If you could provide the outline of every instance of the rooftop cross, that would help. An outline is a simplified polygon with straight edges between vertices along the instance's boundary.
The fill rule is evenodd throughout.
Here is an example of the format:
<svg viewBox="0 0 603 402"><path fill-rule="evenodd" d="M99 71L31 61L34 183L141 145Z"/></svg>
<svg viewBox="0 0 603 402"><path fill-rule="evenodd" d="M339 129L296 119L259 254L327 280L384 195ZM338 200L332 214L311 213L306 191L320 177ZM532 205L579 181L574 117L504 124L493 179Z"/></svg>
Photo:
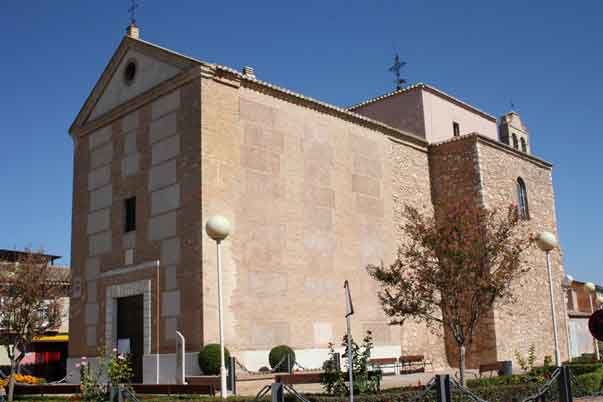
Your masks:
<svg viewBox="0 0 603 402"><path fill-rule="evenodd" d="M135 0L131 0L131 5L128 9L128 11L130 14L130 21L132 25L136 25L136 18L135 20L136 14L136 10L139 6L138 2Z"/></svg>
<svg viewBox="0 0 603 402"><path fill-rule="evenodd" d="M396 78L394 81L397 90L401 89L403 84L407 82L406 79L404 79L400 78L400 71L402 67L403 67L408 63L404 62L401 62L398 54L396 54L394 59L394 63L389 69L389 71L395 74Z"/></svg>

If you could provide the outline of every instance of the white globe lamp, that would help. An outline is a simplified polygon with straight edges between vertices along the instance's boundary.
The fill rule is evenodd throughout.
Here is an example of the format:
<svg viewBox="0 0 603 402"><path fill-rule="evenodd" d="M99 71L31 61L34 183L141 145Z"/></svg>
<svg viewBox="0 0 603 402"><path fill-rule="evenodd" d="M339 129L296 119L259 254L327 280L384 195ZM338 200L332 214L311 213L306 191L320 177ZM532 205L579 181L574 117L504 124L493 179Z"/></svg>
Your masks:
<svg viewBox="0 0 603 402"><path fill-rule="evenodd" d="M231 229L231 225L227 218L220 215L214 215L209 218L206 223L206 232L210 238L216 241L217 251L218 300L220 354L220 379L221 383L220 388L221 396L223 399L227 398L224 341L223 313L222 286L222 270L220 246L221 242L229 236Z"/></svg>

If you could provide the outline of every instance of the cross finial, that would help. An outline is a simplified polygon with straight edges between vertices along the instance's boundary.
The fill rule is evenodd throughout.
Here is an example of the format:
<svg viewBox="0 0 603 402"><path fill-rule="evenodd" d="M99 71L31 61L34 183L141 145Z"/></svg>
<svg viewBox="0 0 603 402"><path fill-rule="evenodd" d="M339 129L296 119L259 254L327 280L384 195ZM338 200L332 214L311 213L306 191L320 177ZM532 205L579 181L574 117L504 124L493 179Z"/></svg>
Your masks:
<svg viewBox="0 0 603 402"><path fill-rule="evenodd" d="M510 107L511 111L515 111L516 107L516 106L513 101L514 100L510 100Z"/></svg>
<svg viewBox="0 0 603 402"><path fill-rule="evenodd" d="M130 21L131 25L136 25L136 10L139 6L138 2L135 0L131 0L131 4L129 8L128 7L128 11L130 15Z"/></svg>
<svg viewBox="0 0 603 402"><path fill-rule="evenodd" d="M394 63L389 69L390 72L394 73L394 74L396 78L394 81L397 90L400 90L402 88L402 84L407 83L406 79L400 78L400 72L401 68L405 66L408 63L404 62L401 62L398 54L396 54L394 59Z"/></svg>

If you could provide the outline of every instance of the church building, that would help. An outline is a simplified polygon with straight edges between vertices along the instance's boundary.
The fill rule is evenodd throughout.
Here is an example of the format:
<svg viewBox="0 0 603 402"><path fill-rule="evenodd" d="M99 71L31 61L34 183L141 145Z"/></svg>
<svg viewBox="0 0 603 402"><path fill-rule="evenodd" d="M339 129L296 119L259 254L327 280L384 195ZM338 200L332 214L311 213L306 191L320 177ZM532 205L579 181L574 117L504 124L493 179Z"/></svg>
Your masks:
<svg viewBox="0 0 603 402"><path fill-rule="evenodd" d="M374 334L376 358L423 354L439 369L457 364L454 353L441 336L432 333L420 322L390 327L377 298L378 285L367 276L366 265L392 262L403 239L401 211L406 203L431 213L439 201L461 197L474 204L500 209L516 202L529 230L557 232L551 164L534 155L528 130L515 111L497 118L428 84L417 84L347 108L331 105L269 83L247 66L241 71L191 58L140 39L138 28L132 24L69 129L74 146L72 241L72 274L75 287L70 306L69 372L77 376L75 364L83 355L93 361L101 348L131 352L137 382L175 382L176 331L186 338L186 374L198 374L197 353L204 344L218 342L218 304L215 242L203 231L207 218L217 213L230 219L234 230L222 244L225 343L232 354L251 371L268 365L268 350L283 343L294 348L300 365L317 369L328 357L327 343L339 343L345 332L343 281L349 281L354 301L353 335L359 340L368 329ZM525 256L532 269L515 287L519 302L492 310L484 319L470 357L470 365L510 359L534 345L538 356L553 355L552 326L544 254L535 248ZM560 250L551 252L557 313L563 311L561 281L564 275ZM562 359L567 355L565 322L561 313L558 320Z"/></svg>

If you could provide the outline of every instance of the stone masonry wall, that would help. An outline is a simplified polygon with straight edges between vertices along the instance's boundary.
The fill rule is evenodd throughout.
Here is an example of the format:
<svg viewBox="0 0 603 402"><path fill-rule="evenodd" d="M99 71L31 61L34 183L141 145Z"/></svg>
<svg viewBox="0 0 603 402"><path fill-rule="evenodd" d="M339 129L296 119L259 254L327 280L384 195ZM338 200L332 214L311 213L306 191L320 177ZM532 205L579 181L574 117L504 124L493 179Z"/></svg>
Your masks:
<svg viewBox="0 0 603 402"><path fill-rule="evenodd" d="M200 166L200 81L196 80L112 121L109 125L75 139L72 262L74 275L82 284L82 293L72 301L70 322L72 333L82 333L82 337L73 337L70 342L69 356L96 356L100 346L114 347L115 338L114 317L111 286L136 286L143 281L151 282L151 297L145 300L145 353L156 352L158 342L162 353L173 352L175 348L175 330L182 331L193 349L199 346L201 313L199 252L200 200L200 177L198 173ZM124 233L124 199L136 196L136 231ZM161 296L157 313L157 275L155 260L160 260L159 285ZM158 341L156 335L157 316L160 316ZM183 300L187 300L186 309L182 309Z"/></svg>
<svg viewBox="0 0 603 402"><path fill-rule="evenodd" d="M544 230L549 231L558 236L555 209L555 201L552 180L552 171L550 167L526 157L521 153L503 146L493 145L489 142L481 141L477 145L480 170L483 186L482 194L486 206L490 208L506 208L510 203L518 203L516 181L519 176L523 179L527 188L530 219L526 221L524 230L530 233L537 233ZM540 361L547 355L554 358L553 335L547 276L544 253L534 246L525 254L525 261L532 269L514 285L518 301L512 305L495 308L495 322L497 338L496 345L498 360L514 360L515 352L525 355L532 344L536 347L536 353ZM563 296L561 290L561 283L564 273L562 262L562 253L555 249L551 254L553 282L561 357L564 361L567 356L566 324L564 316Z"/></svg>
<svg viewBox="0 0 603 402"><path fill-rule="evenodd" d="M429 160L430 164L431 188L436 215L445 213L445 207L447 203L458 203L465 204L469 208L478 206L482 204L480 190L481 184L475 137L465 136L438 145L430 146ZM496 334L494 328L493 311L485 312L478 326L471 345L467 350L466 359L466 366L477 368L481 364L496 361ZM445 340L448 360L451 365L457 367L459 359L458 345L449 331L445 330Z"/></svg>
<svg viewBox="0 0 603 402"><path fill-rule="evenodd" d="M408 202L430 208L429 183L426 152L395 141L382 134L351 123L343 119L281 99L250 85L241 87L234 83L205 79L203 83L202 157L203 161L203 220L216 212L227 216L233 224L233 233L223 244L226 344L241 357L247 351L266 351L279 344L288 344L296 349L320 350L319 362L327 358L326 349L329 342L339 343L345 331L343 281L350 281L356 312L353 319L354 336L358 341L366 330L372 330L377 348L391 356L400 353L401 339L407 353L425 353L437 361L443 361L432 346L438 343L422 326L409 325L409 329L389 326L376 297L377 285L366 274L365 265L391 262L398 243L401 203ZM217 341L215 250L214 242L204 237L203 268L204 342Z"/></svg>

